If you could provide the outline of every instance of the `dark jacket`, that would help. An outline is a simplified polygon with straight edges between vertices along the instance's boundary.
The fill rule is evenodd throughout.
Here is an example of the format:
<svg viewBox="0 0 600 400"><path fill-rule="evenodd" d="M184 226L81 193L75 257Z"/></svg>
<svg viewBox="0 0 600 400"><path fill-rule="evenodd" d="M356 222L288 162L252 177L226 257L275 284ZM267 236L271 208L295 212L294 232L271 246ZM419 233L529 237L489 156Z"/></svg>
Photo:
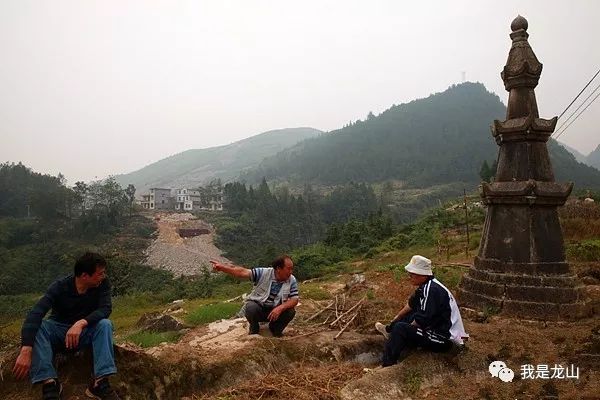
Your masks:
<svg viewBox="0 0 600 400"><path fill-rule="evenodd" d="M440 338L450 339L450 329L452 325L451 316L450 298L446 289L435 282L432 277L419 286L409 300L409 305L414 313L414 319L421 329L434 334Z"/></svg>
<svg viewBox="0 0 600 400"><path fill-rule="evenodd" d="M47 312L52 309L49 319L62 323L72 325L78 320L85 319L91 325L109 316L112 311L111 290L110 282L106 278L98 287L89 289L83 294L79 294L76 289L74 276L71 275L56 281L50 285L43 297L39 300L28 314L24 322L21 333L21 341L23 346L33 346L37 332Z"/></svg>

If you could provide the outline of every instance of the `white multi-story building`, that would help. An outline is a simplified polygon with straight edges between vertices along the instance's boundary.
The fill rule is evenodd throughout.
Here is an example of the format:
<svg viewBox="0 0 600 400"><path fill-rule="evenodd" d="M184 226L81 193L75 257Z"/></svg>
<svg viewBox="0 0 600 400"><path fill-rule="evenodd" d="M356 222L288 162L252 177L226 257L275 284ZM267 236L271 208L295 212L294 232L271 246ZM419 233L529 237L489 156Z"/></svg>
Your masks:
<svg viewBox="0 0 600 400"><path fill-rule="evenodd" d="M191 211L200 209L202 204L202 197L200 191L186 188L178 189L177 190L175 205L175 210Z"/></svg>
<svg viewBox="0 0 600 400"><path fill-rule="evenodd" d="M175 189L175 195L171 196L171 189L159 188L151 188L149 194L143 194L140 204L143 208L149 210L164 210L193 211L204 210L219 211L223 211L223 190L220 183L215 184L211 183L206 187L199 187L196 189L183 188Z"/></svg>

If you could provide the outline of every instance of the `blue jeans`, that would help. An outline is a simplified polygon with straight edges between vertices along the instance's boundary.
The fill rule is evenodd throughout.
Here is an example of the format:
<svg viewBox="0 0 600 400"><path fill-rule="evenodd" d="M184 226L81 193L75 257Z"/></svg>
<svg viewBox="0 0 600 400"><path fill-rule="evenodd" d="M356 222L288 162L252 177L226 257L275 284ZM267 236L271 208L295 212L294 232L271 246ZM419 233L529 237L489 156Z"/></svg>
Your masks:
<svg viewBox="0 0 600 400"><path fill-rule="evenodd" d="M30 373L30 377L33 384L42 382L48 379L57 379L57 373L52 362L53 360L54 351L58 349L64 349L66 333L70 329L72 325L60 323L52 320L44 320L41 325L36 335L32 353L32 361ZM108 375L115 374L117 371L114 359L113 339L112 335L113 331L111 321L107 319L102 319L98 323L84 328L80 336L78 347L74 350L78 350L91 345L93 350L94 370L94 376L97 378Z"/></svg>

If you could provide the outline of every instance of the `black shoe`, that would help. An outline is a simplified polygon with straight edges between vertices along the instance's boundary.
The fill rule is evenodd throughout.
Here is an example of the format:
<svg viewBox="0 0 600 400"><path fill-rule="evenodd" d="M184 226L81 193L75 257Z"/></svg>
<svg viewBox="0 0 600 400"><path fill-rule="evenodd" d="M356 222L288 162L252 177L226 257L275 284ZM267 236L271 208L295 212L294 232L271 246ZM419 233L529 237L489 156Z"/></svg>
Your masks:
<svg viewBox="0 0 600 400"><path fill-rule="evenodd" d="M51 382L43 384L42 389L42 400L60 400L62 392L62 386L58 380L54 380Z"/></svg>
<svg viewBox="0 0 600 400"><path fill-rule="evenodd" d="M112 389L110 385L107 377L103 377L94 387L94 381L92 381L84 393L90 398L100 400L120 400L120 399L116 392Z"/></svg>

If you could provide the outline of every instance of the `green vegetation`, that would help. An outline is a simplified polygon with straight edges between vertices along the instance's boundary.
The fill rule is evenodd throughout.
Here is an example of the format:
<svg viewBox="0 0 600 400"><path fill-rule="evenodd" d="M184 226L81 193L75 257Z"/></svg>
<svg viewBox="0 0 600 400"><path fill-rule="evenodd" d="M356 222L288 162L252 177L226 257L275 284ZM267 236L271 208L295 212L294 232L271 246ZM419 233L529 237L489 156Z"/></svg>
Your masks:
<svg viewBox="0 0 600 400"><path fill-rule="evenodd" d="M264 177L268 180L280 180L300 184L307 182L315 184L336 185L351 181L360 182L381 182L391 179L403 181L407 187L425 188L433 185L460 182L478 184L482 162L497 159L498 148L489 132L489 127L494 119L504 120L506 108L495 94L488 92L481 83L467 83L454 85L445 91L405 104L394 106L377 116L372 115L363 121L359 120L329 134L306 140L262 162L259 167L248 172L244 177L248 182L256 182ZM600 171L579 163L568 151L551 139L549 143L550 156L557 179L561 181L573 181L579 186L600 188Z"/></svg>
<svg viewBox="0 0 600 400"><path fill-rule="evenodd" d="M24 318L33 305L41 296L41 294L31 294L9 295L0 296L0 326L16 319Z"/></svg>
<svg viewBox="0 0 600 400"><path fill-rule="evenodd" d="M321 288L320 283L322 282L314 283L309 282L309 283L302 283L301 293L302 299L322 300L326 300L332 297L331 293Z"/></svg>
<svg viewBox="0 0 600 400"><path fill-rule="evenodd" d="M127 336L125 340L132 342L141 347L146 348L156 346L161 343L166 342L175 342L179 339L181 335L177 332L152 332L144 331L142 332L137 332Z"/></svg>
<svg viewBox="0 0 600 400"><path fill-rule="evenodd" d="M580 242L567 244L566 248L567 256L570 260L577 261L583 261L587 262L596 261L600 261L600 239L596 239L594 240L585 240Z"/></svg>
<svg viewBox="0 0 600 400"><path fill-rule="evenodd" d="M212 304L204 305L195 310L189 312L185 319L186 322L192 325L204 324L216 321L222 319L232 318L240 309L241 307L239 303L216 303Z"/></svg>
<svg viewBox="0 0 600 400"><path fill-rule="evenodd" d="M412 395L416 394L419 390L423 382L423 377L421 371L417 369L413 368L407 368L404 372L403 377L403 381L404 387L408 393Z"/></svg>
<svg viewBox="0 0 600 400"><path fill-rule="evenodd" d="M0 262L4 268L0 280L0 295L12 295L43 292L52 281L71 272L76 258L87 250L97 251L105 255L111 267L110 271L116 295L132 290L154 290L165 276L150 272L139 264L142 250L148 245L150 234L154 229L152 222L137 216L131 216L131 201L135 188L131 186L125 191L111 178L89 184L77 182L73 188L67 188L62 176L53 177L36 173L21 164L0 164L0 188L3 194L0 200ZM127 236L126 240L116 243L118 235ZM142 274L143 279L135 280L129 277Z"/></svg>
<svg viewBox="0 0 600 400"><path fill-rule="evenodd" d="M238 182L227 184L224 189L225 202L225 216L211 219L218 227L217 246L226 251L226 256L239 263L252 266L266 265L277 256L292 249L312 244L320 240L328 224L345 222L351 219L364 219L377 210L377 199L372 189L368 185L352 183L336 189L328 195L322 196L315 193L310 186L306 187L303 195L293 196L285 187L272 192L265 180L256 188Z"/></svg>

